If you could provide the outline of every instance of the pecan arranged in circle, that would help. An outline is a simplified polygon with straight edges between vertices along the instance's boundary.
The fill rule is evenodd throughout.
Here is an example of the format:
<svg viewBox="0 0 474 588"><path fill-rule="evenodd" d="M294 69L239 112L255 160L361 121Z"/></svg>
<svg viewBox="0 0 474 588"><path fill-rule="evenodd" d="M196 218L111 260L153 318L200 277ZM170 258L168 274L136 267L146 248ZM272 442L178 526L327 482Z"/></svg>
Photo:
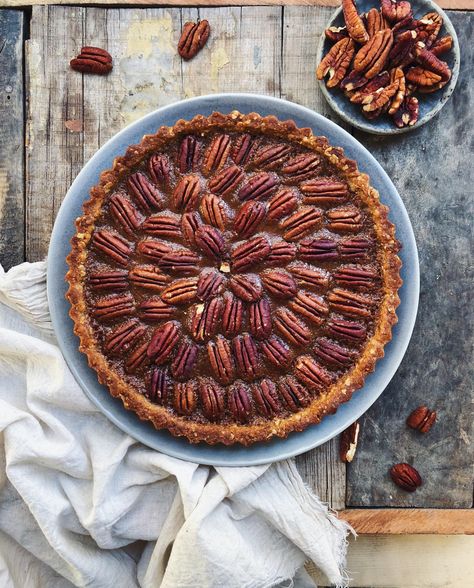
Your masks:
<svg viewBox="0 0 474 588"><path fill-rule="evenodd" d="M181 57L186 60L192 59L205 45L210 35L210 26L207 20L203 20L197 23L191 22L186 22L183 28L178 44L178 52Z"/></svg>
<svg viewBox="0 0 474 588"><path fill-rule="evenodd" d="M180 414L185 415L189 415L194 412L196 404L196 398L194 385L191 381L184 383L175 383L174 388L174 400L173 404L176 411Z"/></svg>
<svg viewBox="0 0 474 588"><path fill-rule="evenodd" d="M93 236L92 241L94 248L108 256L113 261L123 266L127 265L131 251L129 244L122 238L107 230L101 230L95 232Z"/></svg>
<svg viewBox="0 0 474 588"><path fill-rule="evenodd" d="M148 343L147 356L157 364L165 363L173 351L179 339L179 329L177 324L173 321L169 321L156 329L153 334L149 344Z"/></svg>
<svg viewBox="0 0 474 588"><path fill-rule="evenodd" d="M78 56L70 61L70 65L71 69L84 73L89 73L101 75L106 75L113 69L112 56L105 50L100 48L89 46L84 46L81 50Z"/></svg>
<svg viewBox="0 0 474 588"><path fill-rule="evenodd" d="M203 412L208 419L212 421L217 420L222 414L224 410L224 397L222 389L215 383L211 381L202 381L200 384L199 389L202 402Z"/></svg>

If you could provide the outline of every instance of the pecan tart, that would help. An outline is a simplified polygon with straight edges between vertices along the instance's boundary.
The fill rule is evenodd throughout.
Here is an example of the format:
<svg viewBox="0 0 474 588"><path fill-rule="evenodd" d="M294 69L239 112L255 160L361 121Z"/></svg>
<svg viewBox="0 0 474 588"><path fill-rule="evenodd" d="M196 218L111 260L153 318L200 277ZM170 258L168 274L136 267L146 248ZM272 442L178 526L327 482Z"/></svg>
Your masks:
<svg viewBox="0 0 474 588"><path fill-rule="evenodd" d="M397 317L400 262L394 228L368 179L342 151L290 121L234 112L178 121L173 127L163 127L115 160L113 168L103 172L84 207L68 258L68 299L80 347L103 385L141 418L193 442L249 444L305 429L349 399L381 356Z"/></svg>

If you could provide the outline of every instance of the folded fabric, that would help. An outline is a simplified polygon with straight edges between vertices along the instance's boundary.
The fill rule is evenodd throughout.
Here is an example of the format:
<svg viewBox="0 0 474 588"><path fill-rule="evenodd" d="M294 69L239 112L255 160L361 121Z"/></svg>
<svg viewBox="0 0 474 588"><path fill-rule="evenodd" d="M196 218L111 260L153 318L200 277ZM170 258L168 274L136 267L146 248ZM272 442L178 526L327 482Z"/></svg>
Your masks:
<svg viewBox="0 0 474 588"><path fill-rule="evenodd" d="M146 447L118 429L89 401L68 370L54 337L46 297L46 263L18 265L6 274L0 266L0 467L0 585L4 587L41 588L83 586L98 588L164 587L168 588L229 587L315 586L303 566L310 559L324 572L331 584L346 585L344 568L348 528L305 486L291 460L267 466L240 468L210 468L172 458Z"/></svg>

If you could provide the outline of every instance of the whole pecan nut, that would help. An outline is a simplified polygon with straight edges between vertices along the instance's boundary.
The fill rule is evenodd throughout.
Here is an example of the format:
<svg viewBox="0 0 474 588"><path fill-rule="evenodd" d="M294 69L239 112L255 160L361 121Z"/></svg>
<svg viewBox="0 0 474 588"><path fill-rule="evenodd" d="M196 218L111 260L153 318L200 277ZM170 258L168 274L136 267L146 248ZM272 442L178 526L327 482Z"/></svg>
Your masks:
<svg viewBox="0 0 474 588"><path fill-rule="evenodd" d="M167 370L162 368L154 368L149 379L147 390L147 397L153 402L164 406L167 403L170 392L170 381L167 374Z"/></svg>
<svg viewBox="0 0 474 588"><path fill-rule="evenodd" d="M241 201L256 200L267 198L273 193L278 184L278 180L276 175L265 172L261 172L252 176L242 187L238 193L238 197Z"/></svg>
<svg viewBox="0 0 474 588"><path fill-rule="evenodd" d="M282 164L284 160L291 150L290 146L286 144L271 144L262 147L256 151L253 161L253 167L273 169Z"/></svg>
<svg viewBox="0 0 474 588"><path fill-rule="evenodd" d="M339 368L343 368L350 364L354 356L352 352L328 339L321 338L317 340L314 350L315 355L326 364Z"/></svg>
<svg viewBox="0 0 474 588"><path fill-rule="evenodd" d="M170 163L166 155L160 154L155 154L151 156L149 161L148 168L150 175L152 179L155 183L165 187L169 186L170 182Z"/></svg>
<svg viewBox="0 0 474 588"><path fill-rule="evenodd" d="M220 293L225 282L225 278L221 273L214 270L202 271L199 276L196 295L199 300L205 301L215 296Z"/></svg>
<svg viewBox="0 0 474 588"><path fill-rule="evenodd" d="M288 160L281 168L280 173L284 176L287 183L297 183L304 180L318 172L322 161L318 155L309 153L304 153L296 156Z"/></svg>
<svg viewBox="0 0 474 588"><path fill-rule="evenodd" d="M109 271L105 272L100 272L89 274L89 284L92 289L97 291L104 290L126 290L128 286L127 281L127 273L123 271Z"/></svg>
<svg viewBox="0 0 474 588"><path fill-rule="evenodd" d="M327 212L328 223L327 227L331 230L345 232L350 231L359 232L362 228L362 215L359 209L351 205L334 209Z"/></svg>
<svg viewBox="0 0 474 588"><path fill-rule="evenodd" d="M321 211L313 207L300 207L297 211L284 219L280 223L280 227L284 230L283 234L283 238L288 241L296 241L300 239L310 231L315 229L322 221L322 216Z"/></svg>
<svg viewBox="0 0 474 588"><path fill-rule="evenodd" d="M339 313L353 316L370 317L371 315L371 308L374 304L374 302L370 297L340 288L334 288L328 295L327 299L331 308Z"/></svg>
<svg viewBox="0 0 474 588"><path fill-rule="evenodd" d="M177 216L172 216L169 214L156 214L148 217L143 224L142 228L144 232L153 236L174 239L178 239L182 236L181 219Z"/></svg>
<svg viewBox="0 0 474 588"><path fill-rule="evenodd" d="M226 134L221 134L214 137L204 155L202 165L202 173L207 176L212 172L217 172L223 167L226 162L230 149L231 142L230 141L230 136Z"/></svg>
<svg viewBox="0 0 474 588"><path fill-rule="evenodd" d="M233 416L239 421L243 423L248 421L251 415L252 407L246 388L242 385L236 385L231 391L229 395L229 408Z"/></svg>
<svg viewBox="0 0 474 588"><path fill-rule="evenodd" d="M195 245L195 235L198 228L203 224L200 216L198 212L194 211L195 212L187 212L182 214L181 221L181 227L182 233L186 241L191 245Z"/></svg>
<svg viewBox="0 0 474 588"><path fill-rule="evenodd" d="M112 56L105 50L100 48L89 46L84 46L81 50L78 56L70 61L70 67L74 70L84 73L89 73L101 75L106 75L113 69Z"/></svg>
<svg viewBox="0 0 474 588"><path fill-rule="evenodd" d="M140 217L137 210L128 199L123 192L116 192L109 197L109 206L111 215L117 224L128 236L133 237L140 226Z"/></svg>
<svg viewBox="0 0 474 588"><path fill-rule="evenodd" d="M302 193L304 194L303 203L314 205L328 204L333 205L343 202L347 199L349 193L347 183L332 179L328 177L324 177L309 181L300 187Z"/></svg>
<svg viewBox="0 0 474 588"><path fill-rule="evenodd" d="M225 168L213 176L208 183L208 188L212 193L223 196L230 193L237 188L237 187L243 179L245 175L243 171L236 165L232 165Z"/></svg>
<svg viewBox="0 0 474 588"><path fill-rule="evenodd" d="M279 191L273 196L270 199L268 203L268 220L278 220L295 210L298 204L297 197L292 189L285 188Z"/></svg>
<svg viewBox="0 0 474 588"><path fill-rule="evenodd" d="M330 88L338 86L345 76L353 57L355 49L353 39L346 37L336 43L324 57L321 61L317 69L316 74L318 79L322 80L329 74L327 85Z"/></svg>
<svg viewBox="0 0 474 588"><path fill-rule="evenodd" d="M337 244L333 239L311 238L301 240L299 250L301 260L310 262L335 261L338 257Z"/></svg>
<svg viewBox="0 0 474 588"><path fill-rule="evenodd" d="M381 0L381 8L382 14L389 22L394 23L402 20L410 16L412 12L410 2L403 0Z"/></svg>
<svg viewBox="0 0 474 588"><path fill-rule="evenodd" d="M295 265L289 266L289 270L299 283L307 287L314 288L318 290L324 289L328 286L329 280L328 273L323 270L322 269L305 265Z"/></svg>
<svg viewBox="0 0 474 588"><path fill-rule="evenodd" d="M401 488L409 492L413 492L422 485L422 478L416 469L408 463L398 463L391 467L389 471L391 477L394 483Z"/></svg>
<svg viewBox="0 0 474 588"><path fill-rule="evenodd" d="M375 8L371 8L367 13L366 17L367 29L367 33L371 39L376 33L385 29L389 28L387 22L381 12Z"/></svg>
<svg viewBox="0 0 474 588"><path fill-rule="evenodd" d="M112 355L115 355L123 352L130 348L133 344L137 342L146 330L146 326L138 324L136 321L133 321L124 323L110 332L105 339L104 350Z"/></svg>
<svg viewBox="0 0 474 588"><path fill-rule="evenodd" d="M296 255L297 249L295 244L281 240L279 241L274 241L271 245L270 252L266 260L266 266L279 266L284 265L288 263L294 259Z"/></svg>
<svg viewBox="0 0 474 588"><path fill-rule="evenodd" d="M270 254L270 245L267 239L262 236L257 236L235 247L231 253L232 267L235 272L239 272L263 261Z"/></svg>
<svg viewBox="0 0 474 588"><path fill-rule="evenodd" d="M211 258L219 259L225 256L226 250L226 246L225 241L220 231L214 227L207 225L203 225L197 229L195 236L195 244L204 254Z"/></svg>
<svg viewBox="0 0 474 588"><path fill-rule="evenodd" d="M421 406L415 409L414 409L407 419L407 424L408 426L421 432L422 433L427 433L432 427L436 420L436 412L429 409L425 406Z"/></svg>
<svg viewBox="0 0 474 588"><path fill-rule="evenodd" d="M172 252L172 248L168 244L164 242L151 239L146 239L138 243L137 248L138 253L150 259L155 262L159 262L166 254Z"/></svg>
<svg viewBox="0 0 474 588"><path fill-rule="evenodd" d="M194 273L198 270L197 265L200 259L194 252L184 248L182 249L174 250L167 253L158 260L158 264L164 271L185 274Z"/></svg>
<svg viewBox="0 0 474 588"><path fill-rule="evenodd" d="M201 190L200 180L197 176L192 175L190 176L185 176L179 181L174 190L170 201L173 209L178 212L186 212L195 208L196 208L199 198Z"/></svg>
<svg viewBox="0 0 474 588"><path fill-rule="evenodd" d="M243 204L236 216L234 220L234 231L241 237L245 238L254 234L265 219L267 206L263 203L258 201L248 201Z"/></svg>
<svg viewBox="0 0 474 588"><path fill-rule="evenodd" d="M136 266L130 270L128 276L130 283L134 286L157 292L161 292L169 281L169 277L158 269L153 267L144 267Z"/></svg>
<svg viewBox="0 0 474 588"><path fill-rule="evenodd" d="M306 388L293 378L289 376L281 380L278 385L278 389L281 398L285 406L292 412L297 412L309 404L311 400L311 398Z"/></svg>
<svg viewBox="0 0 474 588"><path fill-rule="evenodd" d="M197 23L191 22L186 22L183 28L178 44L178 52L181 57L186 60L190 60L205 46L210 34L210 26L208 20L203 20Z"/></svg>
<svg viewBox="0 0 474 588"><path fill-rule="evenodd" d="M274 321L275 326L285 339L295 346L303 346L309 344L311 337L311 330L305 325L288 309L281 307L275 312Z"/></svg>

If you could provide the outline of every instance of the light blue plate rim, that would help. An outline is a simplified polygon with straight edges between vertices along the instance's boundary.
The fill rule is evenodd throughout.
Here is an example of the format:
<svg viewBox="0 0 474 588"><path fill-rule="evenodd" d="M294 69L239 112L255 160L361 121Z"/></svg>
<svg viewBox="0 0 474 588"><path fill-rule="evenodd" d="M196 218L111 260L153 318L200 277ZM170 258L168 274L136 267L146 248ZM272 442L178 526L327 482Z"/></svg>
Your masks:
<svg viewBox="0 0 474 588"><path fill-rule="evenodd" d="M439 38L448 34L453 37L453 46L451 50L440 58L446 60L452 72L451 78L446 86L441 90L432 94L424 94L419 101L419 120L412 126L398 128L386 117L381 117L371 121L363 116L359 106L351 103L339 90L328 89L324 80L319 81L320 88L326 100L335 113L348 123L358 129L377 135L393 135L407 133L420 127L436 116L446 103L454 91L460 71L460 48L458 38L454 27L448 15L433 0L411 0L412 9L415 17L419 17L430 12L437 12L443 17L443 24L439 34ZM325 38L324 30L331 26L343 26L342 8L338 7L334 12L324 28L318 46L316 63L319 64L322 58L333 44ZM377 7L375 0L359 0L357 4L360 13L367 12L370 8Z"/></svg>
<svg viewBox="0 0 474 588"><path fill-rule="evenodd" d="M302 106L280 99L252 94L215 94L190 99L162 107L128 126L107 142L85 165L72 184L60 208L52 233L48 256L47 292L54 330L68 366L81 387L94 404L118 427L146 445L171 456L203 464L218 466L247 466L264 464L292 457L319 446L335 436L356 420L375 402L392 378L400 364L407 348L415 324L419 294L419 267L416 243L407 211L391 180L377 161L363 146L348 133L324 117ZM264 115L273 114L282 120L293 119L299 127L310 127L316 135L325 135L332 145L343 147L347 156L357 161L360 169L370 175L372 185L379 190L382 202L390 206L390 219L396 223L398 240L402 243L401 257L403 264L401 272L404 283L400 291L401 303L397 312L399 320L393 331L392 341L385 347L385 357L378 362L376 370L367 377L364 387L353 395L352 399L340 407L334 415L327 416L320 424L312 426L300 433L293 433L287 439L255 444L248 448L238 445L227 447L202 444L194 445L183 439L173 437L166 431L157 431L150 423L140 421L133 412L125 410L121 402L110 395L105 387L99 384L95 372L88 366L86 358L78 349L78 340L73 333L73 324L68 314L69 305L65 298L67 287L65 280L67 268L65 258L70 249L70 239L75 232L74 219L82 213L82 204L88 197L90 188L97 183L101 171L110 168L115 157L123 153L130 144L138 143L143 135L153 133L160 125L172 125L180 118L188 119L198 114L207 115L217 110L226 113L236 109L246 113L254 111Z"/></svg>

